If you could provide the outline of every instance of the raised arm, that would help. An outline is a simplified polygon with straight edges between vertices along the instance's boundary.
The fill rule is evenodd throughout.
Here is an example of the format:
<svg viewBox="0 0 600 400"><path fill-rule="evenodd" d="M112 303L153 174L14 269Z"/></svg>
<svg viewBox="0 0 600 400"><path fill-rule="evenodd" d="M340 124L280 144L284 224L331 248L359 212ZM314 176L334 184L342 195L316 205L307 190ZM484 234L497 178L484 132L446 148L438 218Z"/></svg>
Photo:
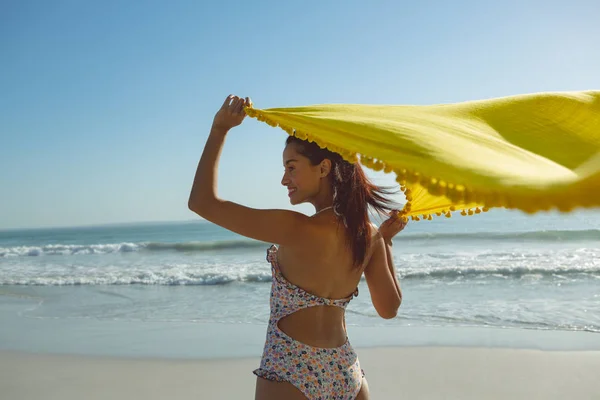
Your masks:
<svg viewBox="0 0 600 400"><path fill-rule="evenodd" d="M286 210L265 210L249 208L233 202L218 198L217 189L218 163L227 134L234 127L241 124L245 116L244 106L251 106L250 98L245 99L229 95L216 115L207 141L198 166L188 202L188 208L207 220L244 236L266 242L286 245L297 244L311 235L312 225L309 218L303 214Z"/></svg>

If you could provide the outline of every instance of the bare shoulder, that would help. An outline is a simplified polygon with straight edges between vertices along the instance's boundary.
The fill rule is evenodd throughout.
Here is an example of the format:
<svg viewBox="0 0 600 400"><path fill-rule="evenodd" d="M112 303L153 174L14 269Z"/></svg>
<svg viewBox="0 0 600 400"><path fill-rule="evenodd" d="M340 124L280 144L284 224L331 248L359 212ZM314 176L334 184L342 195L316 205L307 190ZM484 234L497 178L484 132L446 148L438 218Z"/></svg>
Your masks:
<svg viewBox="0 0 600 400"><path fill-rule="evenodd" d="M377 242L380 237L379 231L377 226L373 222L369 222L368 226L370 235L369 245L366 256L364 266L365 269L370 262L373 256L379 246Z"/></svg>
<svg viewBox="0 0 600 400"><path fill-rule="evenodd" d="M282 245L294 245L298 243L302 243L313 235L318 230L314 220L304 214L290 210L278 209L257 209L249 207L230 201L218 200L208 206L197 206L190 204L190 209L211 222L246 237L270 243L276 243Z"/></svg>
<svg viewBox="0 0 600 400"><path fill-rule="evenodd" d="M379 229L374 223L370 222L369 224L370 232L370 247L374 247L375 244L381 237L379 230Z"/></svg>
<svg viewBox="0 0 600 400"><path fill-rule="evenodd" d="M373 236L377 234L379 232L378 228L373 222L369 221L369 225L371 236Z"/></svg>

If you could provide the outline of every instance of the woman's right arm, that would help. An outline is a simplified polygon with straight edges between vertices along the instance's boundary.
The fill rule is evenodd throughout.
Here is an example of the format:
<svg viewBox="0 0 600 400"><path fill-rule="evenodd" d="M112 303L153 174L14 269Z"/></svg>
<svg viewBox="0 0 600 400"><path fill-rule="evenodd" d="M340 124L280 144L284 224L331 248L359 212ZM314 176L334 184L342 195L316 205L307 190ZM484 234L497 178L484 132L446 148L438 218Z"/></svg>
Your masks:
<svg viewBox="0 0 600 400"><path fill-rule="evenodd" d="M252 105L249 98L243 99L236 96L228 96L220 109L217 113L197 168L188 202L189 209L205 219L229 230L244 236L269 243L274 243L282 245L296 245L310 241L318 229L309 217L303 214L287 210L265 210L246 207L240 204L222 199L218 196L217 183L218 166L225 139L230 129L240 124L245 116L244 105Z"/></svg>

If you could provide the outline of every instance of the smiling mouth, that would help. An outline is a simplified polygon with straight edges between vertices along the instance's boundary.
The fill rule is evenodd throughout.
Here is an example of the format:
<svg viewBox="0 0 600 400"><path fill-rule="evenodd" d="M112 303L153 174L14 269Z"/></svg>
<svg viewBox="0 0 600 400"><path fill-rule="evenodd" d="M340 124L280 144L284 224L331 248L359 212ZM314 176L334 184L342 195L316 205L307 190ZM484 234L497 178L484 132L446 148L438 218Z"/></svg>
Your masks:
<svg viewBox="0 0 600 400"><path fill-rule="evenodd" d="M288 196L290 196L298 190L294 188L295 189L289 189L288 187Z"/></svg>

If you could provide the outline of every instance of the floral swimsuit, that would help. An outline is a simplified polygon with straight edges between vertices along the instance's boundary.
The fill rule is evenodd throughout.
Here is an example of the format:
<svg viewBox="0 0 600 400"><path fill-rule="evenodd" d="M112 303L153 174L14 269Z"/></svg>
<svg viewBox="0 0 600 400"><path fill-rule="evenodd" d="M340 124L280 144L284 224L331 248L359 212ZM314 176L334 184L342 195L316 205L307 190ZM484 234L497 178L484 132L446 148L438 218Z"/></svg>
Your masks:
<svg viewBox="0 0 600 400"><path fill-rule="evenodd" d="M344 344L335 348L320 348L307 345L295 340L279 329L277 321L301 309L317 306L335 306L345 309L350 300L358 294L358 289L349 297L342 299L325 299L309 293L288 281L281 273L277 260L277 246L271 246L267 252L267 259L272 265L272 284L270 302L271 311L264 350L259 368L253 371L256 376L273 381L288 382L294 385L310 400L338 400L355 399L360 390L364 374L360 367L358 358L347 338Z"/></svg>

